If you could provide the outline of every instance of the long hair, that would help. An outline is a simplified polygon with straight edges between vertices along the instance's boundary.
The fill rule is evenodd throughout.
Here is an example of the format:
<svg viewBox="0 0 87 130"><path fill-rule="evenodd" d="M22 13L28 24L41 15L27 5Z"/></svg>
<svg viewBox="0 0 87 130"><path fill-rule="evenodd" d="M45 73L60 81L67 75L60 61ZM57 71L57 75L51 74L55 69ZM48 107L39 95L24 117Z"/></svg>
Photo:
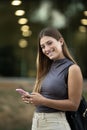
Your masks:
<svg viewBox="0 0 87 130"><path fill-rule="evenodd" d="M76 63L72 56L71 55L68 49L63 37L59 31L55 28L51 27L46 27L48 28L42 29L43 30L39 33L38 40L38 48L37 59L37 63L36 61L37 65L37 71L36 80L34 88L34 90L32 91L36 92L40 92L41 84L41 82L42 80L49 70L52 63L52 59L51 61L47 56L44 55L40 46L40 42L41 38L45 36L49 36L55 38L57 41L61 38L63 38L64 44L63 42L62 50L65 57L69 59L75 63Z"/></svg>

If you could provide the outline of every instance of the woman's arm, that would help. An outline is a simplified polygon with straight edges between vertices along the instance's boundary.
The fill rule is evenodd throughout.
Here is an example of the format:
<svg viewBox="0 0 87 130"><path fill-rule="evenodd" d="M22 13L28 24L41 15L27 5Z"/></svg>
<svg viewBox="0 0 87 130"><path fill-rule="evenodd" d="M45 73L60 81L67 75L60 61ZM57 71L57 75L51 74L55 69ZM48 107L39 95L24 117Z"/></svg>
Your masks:
<svg viewBox="0 0 87 130"><path fill-rule="evenodd" d="M77 110L80 102L82 93L83 81L82 74L80 69L78 65L74 64L76 65L73 65L69 67L68 78L68 99L60 100L55 100L46 98L41 95L42 94L36 93L32 93L30 96L29 101L33 103L35 105L45 105L45 106L60 110L65 111L73 111Z"/></svg>
<svg viewBox="0 0 87 130"><path fill-rule="evenodd" d="M80 66L75 65L71 65L73 66L70 66L68 74L68 99L66 100L55 100L55 101L47 99L44 100L43 105L45 105L51 107L53 106L54 108L66 111L66 110L70 110L74 111L72 110L77 110L78 107L81 99L82 91L83 84L83 80L80 68L78 67Z"/></svg>

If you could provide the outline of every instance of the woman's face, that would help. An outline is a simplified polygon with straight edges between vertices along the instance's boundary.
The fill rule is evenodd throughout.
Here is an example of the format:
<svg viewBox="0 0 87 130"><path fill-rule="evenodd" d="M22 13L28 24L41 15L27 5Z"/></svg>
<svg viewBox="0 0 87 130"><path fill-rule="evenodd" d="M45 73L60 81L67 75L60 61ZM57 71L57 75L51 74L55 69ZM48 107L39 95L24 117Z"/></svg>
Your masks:
<svg viewBox="0 0 87 130"><path fill-rule="evenodd" d="M60 59L64 58L64 56L62 50L63 40L61 37L58 41L54 38L49 36L45 36L41 38L40 43L40 44L43 54L45 54L49 59L54 60Z"/></svg>

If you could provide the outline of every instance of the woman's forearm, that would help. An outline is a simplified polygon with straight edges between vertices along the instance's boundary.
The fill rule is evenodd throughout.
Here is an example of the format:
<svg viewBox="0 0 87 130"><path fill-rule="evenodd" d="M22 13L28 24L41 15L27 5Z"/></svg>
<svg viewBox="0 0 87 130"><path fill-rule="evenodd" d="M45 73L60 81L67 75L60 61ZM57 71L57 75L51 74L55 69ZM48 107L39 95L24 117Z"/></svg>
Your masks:
<svg viewBox="0 0 87 130"><path fill-rule="evenodd" d="M44 98L42 102L42 105L56 109L63 111L76 111L78 108L79 104L77 104L68 99L62 100L56 100L45 98Z"/></svg>

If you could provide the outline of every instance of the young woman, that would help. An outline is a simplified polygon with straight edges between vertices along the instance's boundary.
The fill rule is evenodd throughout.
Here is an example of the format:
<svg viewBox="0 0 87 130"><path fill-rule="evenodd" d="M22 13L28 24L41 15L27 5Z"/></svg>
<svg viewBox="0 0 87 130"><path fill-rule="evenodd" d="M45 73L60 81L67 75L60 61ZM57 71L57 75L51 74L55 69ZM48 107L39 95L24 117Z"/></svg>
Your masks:
<svg viewBox="0 0 87 130"><path fill-rule="evenodd" d="M68 111L75 111L77 110L80 103L80 98L81 100L83 81L82 74L80 68L76 63L69 52L69 51L63 37L57 29L49 27L42 30L41 31L39 35L37 61L37 74L35 86L33 92L30 94L23 95L22 98L24 102L32 103L36 108L33 119L32 124L32 130L71 130L69 125L66 119L65 112Z"/></svg>

